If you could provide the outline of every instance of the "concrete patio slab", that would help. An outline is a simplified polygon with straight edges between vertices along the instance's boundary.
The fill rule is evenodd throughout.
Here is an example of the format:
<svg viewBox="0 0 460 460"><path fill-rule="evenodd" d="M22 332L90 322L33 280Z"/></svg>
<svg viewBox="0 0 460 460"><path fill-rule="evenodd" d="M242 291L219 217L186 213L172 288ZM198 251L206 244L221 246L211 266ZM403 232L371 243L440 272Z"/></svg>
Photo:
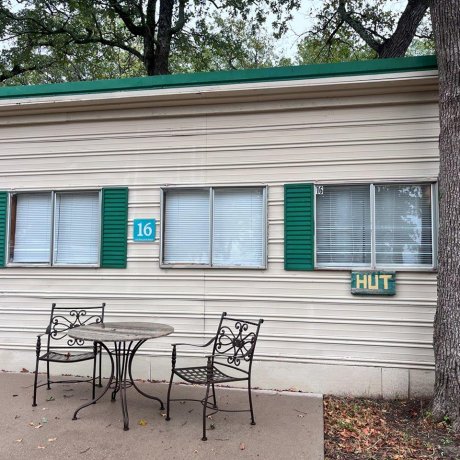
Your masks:
<svg viewBox="0 0 460 460"><path fill-rule="evenodd" d="M167 422L157 403L143 397L132 388L128 390L128 406L130 421L130 431L123 431L121 406L119 401L112 403L108 393L98 403L82 410L77 421L71 421L74 410L90 397L90 384L56 384L49 392L44 386L38 390L38 407L31 407L33 374L15 374L2 372L0 376L0 429L1 435L0 460L35 459L139 460L144 459L279 459L323 460L323 412L321 396L293 392L255 391L253 397L257 426L250 426L249 413L217 413L208 422L208 441L201 441L202 406L197 402L172 403L171 421ZM247 407L247 393L239 389L217 388L218 406L238 409ZM203 388L186 385L174 385L172 397L199 398L203 397ZM146 382L138 384L142 390L166 400L167 384ZM46 401L51 395L54 400Z"/></svg>

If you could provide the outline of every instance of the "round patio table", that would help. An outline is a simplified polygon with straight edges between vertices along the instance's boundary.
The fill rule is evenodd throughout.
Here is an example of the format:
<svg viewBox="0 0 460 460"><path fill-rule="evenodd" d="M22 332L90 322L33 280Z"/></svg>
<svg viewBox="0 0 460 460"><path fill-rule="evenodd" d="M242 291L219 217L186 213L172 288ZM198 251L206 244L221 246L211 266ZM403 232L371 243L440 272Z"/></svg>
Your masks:
<svg viewBox="0 0 460 460"><path fill-rule="evenodd" d="M129 422L126 393L126 388L133 387L145 397L156 400L160 403L160 410L164 409L163 402L157 397L147 394L138 388L132 376L132 362L137 351L147 340L168 335L174 332L174 328L170 325L158 323L130 322L106 322L77 327L68 331L68 336L81 341L91 341L101 345L108 354L111 360L111 373L108 383L100 395L79 407L73 415L73 420L77 420L77 415L80 410L96 402L105 395L110 388L112 388L112 401L115 401L117 393L120 392L124 426L124 430L129 430ZM114 347L111 351L107 345L113 343Z"/></svg>

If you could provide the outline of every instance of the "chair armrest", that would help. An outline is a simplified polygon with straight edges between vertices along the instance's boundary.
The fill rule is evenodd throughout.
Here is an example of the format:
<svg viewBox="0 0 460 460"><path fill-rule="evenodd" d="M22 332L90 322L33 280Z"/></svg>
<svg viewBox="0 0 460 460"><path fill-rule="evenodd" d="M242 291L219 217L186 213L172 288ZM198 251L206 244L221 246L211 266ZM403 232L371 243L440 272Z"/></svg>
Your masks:
<svg viewBox="0 0 460 460"><path fill-rule="evenodd" d="M214 342L215 338L214 336L211 340L206 343L202 345L191 344L187 343L176 343L170 344L174 347L181 346L185 346L198 347L203 348L208 346L212 343Z"/></svg>

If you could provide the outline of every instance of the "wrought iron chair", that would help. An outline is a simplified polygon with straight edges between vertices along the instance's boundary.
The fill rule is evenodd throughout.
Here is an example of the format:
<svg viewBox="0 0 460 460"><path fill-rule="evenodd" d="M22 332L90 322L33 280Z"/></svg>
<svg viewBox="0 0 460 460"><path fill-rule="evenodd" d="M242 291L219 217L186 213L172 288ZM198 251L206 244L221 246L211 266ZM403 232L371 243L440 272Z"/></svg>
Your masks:
<svg viewBox="0 0 460 460"><path fill-rule="evenodd" d="M255 425L251 391L251 374L254 352L259 332L263 319L256 322L227 317L227 313L223 312L221 317L216 335L204 345L197 345L181 343L172 344L172 371L167 396L167 409L166 420L170 421L170 401L197 401L203 404L203 433L202 440L206 442L206 421L208 417L220 411L225 412L251 412L251 425ZM241 410L230 410L218 409L215 392L215 384L235 382L248 381L249 409ZM176 368L177 346L191 346L204 348L209 346L213 344L211 355L207 356L207 366ZM170 399L174 374L189 383L205 385L207 389L203 400L184 399ZM208 409L212 409L214 412L208 413ZM208 402L212 396L212 403ZM212 395L209 393L212 388Z"/></svg>
<svg viewBox="0 0 460 460"><path fill-rule="evenodd" d="M101 347L95 343L88 345L84 341L71 338L67 336L68 330L83 325L95 323L100 323L104 321L105 303L99 306L89 307L61 307L53 303L51 310L50 320L45 333L38 335L36 345L36 361L33 398L33 406L37 406L36 399L37 388L46 385L49 390L51 384L58 383L69 383L92 382L92 394L94 399L95 395L96 377L97 358L99 355L99 386L101 386ZM91 379L68 380L62 381L50 381L50 362L63 363L74 363L93 359L93 375ZM42 361L47 363L47 381L37 386L39 362ZM47 336L46 350L42 355L41 344L42 336Z"/></svg>

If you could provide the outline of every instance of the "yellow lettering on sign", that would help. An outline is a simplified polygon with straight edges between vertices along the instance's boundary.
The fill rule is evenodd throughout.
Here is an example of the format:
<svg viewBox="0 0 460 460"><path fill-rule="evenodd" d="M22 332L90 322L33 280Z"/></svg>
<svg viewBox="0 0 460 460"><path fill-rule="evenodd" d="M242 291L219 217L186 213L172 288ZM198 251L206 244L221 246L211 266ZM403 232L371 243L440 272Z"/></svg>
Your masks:
<svg viewBox="0 0 460 460"><path fill-rule="evenodd" d="M362 275L362 278L361 275L357 274L356 277L356 288L358 289L360 288L367 289L367 277L366 275Z"/></svg>
<svg viewBox="0 0 460 460"><path fill-rule="evenodd" d="M378 275L369 274L367 277L368 279L368 289L373 290L377 290L379 282L378 281ZM374 284L372 284L372 280L374 280Z"/></svg>
<svg viewBox="0 0 460 460"><path fill-rule="evenodd" d="M380 278L383 279L383 289L387 290L388 288L389 290L389 281L392 277L392 275L390 274L384 274L380 275Z"/></svg>

